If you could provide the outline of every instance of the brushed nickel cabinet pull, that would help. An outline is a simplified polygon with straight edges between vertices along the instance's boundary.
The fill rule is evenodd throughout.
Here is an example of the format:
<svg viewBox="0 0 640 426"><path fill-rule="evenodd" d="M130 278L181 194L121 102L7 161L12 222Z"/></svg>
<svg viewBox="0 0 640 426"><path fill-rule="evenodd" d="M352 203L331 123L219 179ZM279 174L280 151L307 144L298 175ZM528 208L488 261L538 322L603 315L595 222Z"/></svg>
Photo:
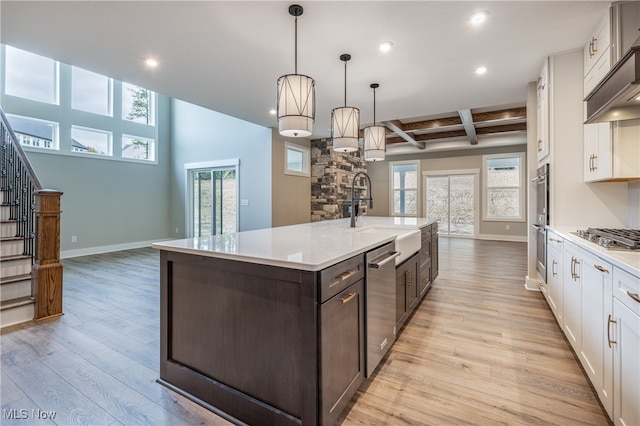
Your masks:
<svg viewBox="0 0 640 426"><path fill-rule="evenodd" d="M611 323L615 324L618 322L615 320L613 320L611 314L609 314L608 317L607 332L607 336L608 344L609 348L612 348L611 344L617 344L617 341L613 340L611 340L610 333Z"/></svg>
<svg viewBox="0 0 640 426"><path fill-rule="evenodd" d="M552 275L553 277L557 276L556 268L557 262L554 260L553 259L552 266Z"/></svg>
<svg viewBox="0 0 640 426"><path fill-rule="evenodd" d="M576 273L576 265L580 264L580 263L576 258L572 256L571 271L572 279L573 277L574 281L578 281L576 280L581 277Z"/></svg>
<svg viewBox="0 0 640 426"><path fill-rule="evenodd" d="M356 297L356 293L347 293L349 294L345 297L340 298L340 299L343 305L347 303Z"/></svg>
<svg viewBox="0 0 640 426"><path fill-rule="evenodd" d="M593 160L594 167L593 165L593 171L597 171L598 167L597 164L597 160L598 156L594 154L593 157L594 162Z"/></svg>
<svg viewBox="0 0 640 426"><path fill-rule="evenodd" d="M557 239L550 237L549 240L553 242L562 243L562 240Z"/></svg>
<svg viewBox="0 0 640 426"><path fill-rule="evenodd" d="M595 266L593 267L601 272L606 273L610 273L608 272L610 271L605 268L599 265L593 265Z"/></svg>
<svg viewBox="0 0 640 426"><path fill-rule="evenodd" d="M630 297L637 302L640 303L640 295L637 293L632 293L629 291L627 291L628 296Z"/></svg>
<svg viewBox="0 0 640 426"><path fill-rule="evenodd" d="M597 47L597 43L598 39L596 37L592 37L592 42L593 56L595 56L596 55L598 50Z"/></svg>
<svg viewBox="0 0 640 426"><path fill-rule="evenodd" d="M541 152L542 150L542 140L540 139L538 139L538 152Z"/></svg>

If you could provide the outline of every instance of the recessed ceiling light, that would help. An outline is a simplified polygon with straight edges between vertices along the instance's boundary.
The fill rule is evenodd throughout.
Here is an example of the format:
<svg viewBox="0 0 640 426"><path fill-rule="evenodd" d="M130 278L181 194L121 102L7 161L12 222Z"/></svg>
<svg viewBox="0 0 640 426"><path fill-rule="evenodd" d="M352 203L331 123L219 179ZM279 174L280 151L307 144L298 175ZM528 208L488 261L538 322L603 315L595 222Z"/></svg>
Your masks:
<svg viewBox="0 0 640 426"><path fill-rule="evenodd" d="M156 59L152 58L147 58L146 60L145 58L145 63L148 67L153 68L157 67L159 64L159 63Z"/></svg>
<svg viewBox="0 0 640 426"><path fill-rule="evenodd" d="M272 115L274 115L278 112L274 109L272 109L268 112Z"/></svg>
<svg viewBox="0 0 640 426"><path fill-rule="evenodd" d="M479 25L483 23L486 19L488 15L488 11L479 11L475 13L471 16L470 22L474 25Z"/></svg>
<svg viewBox="0 0 640 426"><path fill-rule="evenodd" d="M393 43L389 41L384 41L379 44L379 50L382 52L386 52L390 51L393 45Z"/></svg>
<svg viewBox="0 0 640 426"><path fill-rule="evenodd" d="M481 75L487 72L487 68L483 66L479 67L475 70L475 72L476 74Z"/></svg>

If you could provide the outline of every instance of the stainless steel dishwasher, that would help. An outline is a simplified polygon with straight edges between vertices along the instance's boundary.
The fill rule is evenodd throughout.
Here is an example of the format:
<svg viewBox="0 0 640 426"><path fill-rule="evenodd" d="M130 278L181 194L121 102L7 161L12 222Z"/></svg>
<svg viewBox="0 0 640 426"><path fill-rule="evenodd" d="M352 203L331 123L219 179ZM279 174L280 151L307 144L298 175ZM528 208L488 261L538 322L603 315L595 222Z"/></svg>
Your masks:
<svg viewBox="0 0 640 426"><path fill-rule="evenodd" d="M366 378L371 375L394 341L395 337L395 311L396 307L395 296L396 292L395 279L395 264L394 259L401 254L395 250L395 243L392 242L366 253L366 301L365 305L366 325Z"/></svg>

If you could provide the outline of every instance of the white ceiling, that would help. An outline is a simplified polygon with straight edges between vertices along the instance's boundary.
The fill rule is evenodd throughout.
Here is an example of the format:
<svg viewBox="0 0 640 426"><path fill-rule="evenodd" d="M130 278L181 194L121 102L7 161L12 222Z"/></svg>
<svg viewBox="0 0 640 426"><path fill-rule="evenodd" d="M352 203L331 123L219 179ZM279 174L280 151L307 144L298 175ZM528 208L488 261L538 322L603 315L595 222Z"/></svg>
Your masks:
<svg viewBox="0 0 640 426"><path fill-rule="evenodd" d="M158 92L271 128L278 124L269 110L275 107L278 76L294 72L294 19L288 12L288 6L296 2L304 7L304 13L298 20L298 72L312 76L316 81L317 112L313 138L329 137L331 109L344 105L344 67L338 56L344 52L353 55L348 67L348 105L360 107L362 127L373 121L373 95L369 84L378 81L376 121L428 117L453 111L498 106L525 105L527 83L536 79L545 55L583 47L610 2L596 1L408 1L252 1L80 1L4 1L0 3L1 42L152 89ZM476 28L469 23L470 14L478 10L489 10L489 17L483 26ZM385 54L378 52L378 43L385 40L394 42L393 50ZM157 58L161 64L154 70L146 69L143 60L149 56ZM478 76L473 70L482 65L488 68L486 75Z"/></svg>

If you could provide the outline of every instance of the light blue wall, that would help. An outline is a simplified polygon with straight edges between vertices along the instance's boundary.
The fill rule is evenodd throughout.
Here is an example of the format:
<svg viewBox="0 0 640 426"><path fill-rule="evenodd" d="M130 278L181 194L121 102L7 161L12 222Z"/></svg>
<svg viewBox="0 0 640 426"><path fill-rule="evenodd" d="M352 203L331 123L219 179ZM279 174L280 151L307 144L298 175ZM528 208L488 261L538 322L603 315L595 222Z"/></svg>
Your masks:
<svg viewBox="0 0 640 426"><path fill-rule="evenodd" d="M171 142L172 165L171 184L171 228L173 237L182 238L185 234L185 220L186 188L184 164L190 163L216 161L232 159L239 159L239 199L248 201L248 205L241 205L239 213L239 230L243 231L271 227L272 220L271 187L271 129L261 126L178 100L172 99Z"/></svg>

